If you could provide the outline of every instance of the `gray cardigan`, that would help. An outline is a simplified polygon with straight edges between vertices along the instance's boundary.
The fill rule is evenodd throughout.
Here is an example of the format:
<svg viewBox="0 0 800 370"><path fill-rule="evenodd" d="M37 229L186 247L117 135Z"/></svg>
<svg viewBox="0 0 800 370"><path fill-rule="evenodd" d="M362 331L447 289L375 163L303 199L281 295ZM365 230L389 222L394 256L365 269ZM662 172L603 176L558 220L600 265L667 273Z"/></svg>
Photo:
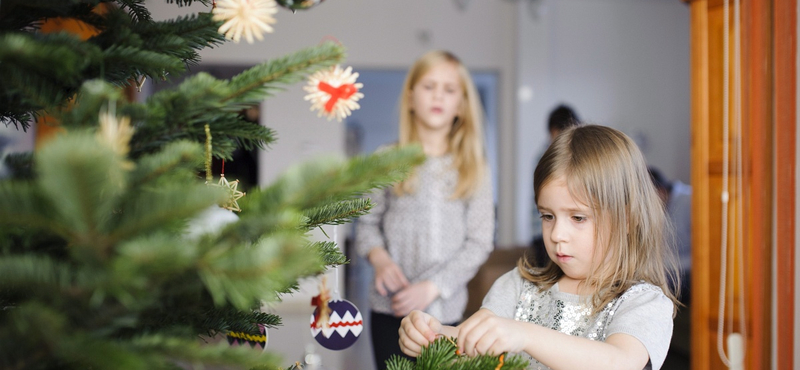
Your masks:
<svg viewBox="0 0 800 370"><path fill-rule="evenodd" d="M369 214L360 217L356 225L355 246L358 254L364 256L375 247L385 248L411 283L428 280L434 283L440 291L440 296L425 310L445 324L461 321L468 297L466 286L493 249L494 225L494 207L490 179L487 171L480 188L468 199L451 199L457 180L458 172L452 167L453 159L451 154L439 157L430 157L416 169L416 192L397 197L391 188L374 192L370 197L375 205ZM372 283L370 295L371 310L379 313L392 314L390 297L380 296Z"/></svg>

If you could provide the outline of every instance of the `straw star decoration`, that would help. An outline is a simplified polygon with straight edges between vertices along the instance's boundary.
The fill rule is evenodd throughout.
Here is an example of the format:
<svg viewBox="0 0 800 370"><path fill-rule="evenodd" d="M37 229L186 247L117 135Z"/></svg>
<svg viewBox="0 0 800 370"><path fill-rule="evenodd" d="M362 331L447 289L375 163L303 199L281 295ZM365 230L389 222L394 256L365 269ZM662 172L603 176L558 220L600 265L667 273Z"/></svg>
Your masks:
<svg viewBox="0 0 800 370"><path fill-rule="evenodd" d="M134 129L130 124L130 117L123 117L119 118L115 115L113 106L108 111L99 113L100 128L97 133L97 139L102 143L108 146L117 154L123 157L129 153L130 148L129 143L134 133ZM134 167L134 163L126 159L122 164L124 169L130 170Z"/></svg>
<svg viewBox="0 0 800 370"><path fill-rule="evenodd" d="M226 38L231 39L237 44L243 35L248 43L252 44L255 38L262 41L264 32L270 33L274 31L271 25L277 22L273 16L278 10L278 6L275 0L218 0L212 11L213 15L212 19L216 21L225 21L218 30L219 33L224 34Z"/></svg>
<svg viewBox="0 0 800 370"><path fill-rule="evenodd" d="M232 182L230 182L225 178L224 174L222 174L218 183L217 186L224 188L229 191L229 197L225 203L221 205L222 208L227 209L232 211L241 212L241 210L238 204L238 200L244 196L246 196L244 192L238 190L239 179Z"/></svg>
<svg viewBox="0 0 800 370"><path fill-rule="evenodd" d="M363 86L363 84L355 82L359 75L358 73L352 73L352 66L344 69L337 65L330 69L317 72L310 76L307 85L303 88L310 93L303 98L312 103L311 110L319 110L318 116L326 115L329 121L335 118L340 122L344 118L350 115L353 110L361 108L357 101L365 96L359 91Z"/></svg>

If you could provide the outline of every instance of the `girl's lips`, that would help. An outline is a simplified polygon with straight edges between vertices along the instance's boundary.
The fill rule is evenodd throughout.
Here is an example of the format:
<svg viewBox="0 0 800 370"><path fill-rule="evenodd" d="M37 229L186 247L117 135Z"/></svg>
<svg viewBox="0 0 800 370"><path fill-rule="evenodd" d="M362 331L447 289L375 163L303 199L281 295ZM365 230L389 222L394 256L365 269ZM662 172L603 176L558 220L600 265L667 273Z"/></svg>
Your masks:
<svg viewBox="0 0 800 370"><path fill-rule="evenodd" d="M441 108L433 108L432 107L431 112L438 114L442 113L443 109Z"/></svg>
<svg viewBox="0 0 800 370"><path fill-rule="evenodd" d="M557 259L562 262L565 262L571 259L572 257L568 255L562 254L557 254Z"/></svg>

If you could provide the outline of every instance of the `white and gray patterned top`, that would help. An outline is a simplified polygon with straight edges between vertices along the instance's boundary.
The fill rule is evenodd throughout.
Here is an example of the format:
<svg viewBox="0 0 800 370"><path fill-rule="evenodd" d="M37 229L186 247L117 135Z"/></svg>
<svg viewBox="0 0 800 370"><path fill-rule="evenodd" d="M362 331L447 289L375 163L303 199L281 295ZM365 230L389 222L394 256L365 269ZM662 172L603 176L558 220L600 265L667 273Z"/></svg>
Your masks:
<svg viewBox="0 0 800 370"><path fill-rule="evenodd" d="M548 290L541 290L531 282L524 279L516 268L497 279L484 299L482 308L486 308L499 316L536 324L570 335L604 342L611 334L624 333L639 339L648 351L649 360L644 370L659 369L664 362L671 340L673 325L673 302L656 286L643 282L635 285L613 300L599 314L591 315L592 310L586 299L581 296L560 291L557 283ZM524 353L530 361L529 369L550 369Z"/></svg>
<svg viewBox="0 0 800 370"><path fill-rule="evenodd" d="M355 245L358 254L364 256L375 247L385 248L411 283L429 280L435 284L441 294L425 311L445 323L454 323L461 320L468 299L466 286L493 249L494 227L494 208L490 177L487 170L481 186L471 197L464 199L451 199L457 180L458 172L453 166L452 154L438 157L430 157L416 169L417 184L415 193L397 197L390 188L377 191L370 196L375 205L369 214L360 217L356 226ZM391 297L382 297L371 283L370 302L373 311L391 315Z"/></svg>

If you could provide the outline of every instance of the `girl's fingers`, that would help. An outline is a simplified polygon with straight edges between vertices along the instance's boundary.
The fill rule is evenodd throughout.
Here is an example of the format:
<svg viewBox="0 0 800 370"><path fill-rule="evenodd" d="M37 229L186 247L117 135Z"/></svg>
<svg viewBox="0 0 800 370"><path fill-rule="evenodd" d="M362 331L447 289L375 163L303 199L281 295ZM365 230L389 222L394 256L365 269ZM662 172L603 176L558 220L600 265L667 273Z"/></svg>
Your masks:
<svg viewBox="0 0 800 370"><path fill-rule="evenodd" d="M385 296L387 295L387 291L384 286L384 282L383 279L378 276L376 276L375 281L375 286L377 291L381 296Z"/></svg>
<svg viewBox="0 0 800 370"><path fill-rule="evenodd" d="M410 322L423 336L426 340L425 344L434 341L439 330L441 330L441 323L436 319L431 316L420 311L412 311L409 316Z"/></svg>
<svg viewBox="0 0 800 370"><path fill-rule="evenodd" d="M398 274L398 284L400 284L400 288L408 286L410 284L409 282L401 270L398 268L397 272Z"/></svg>
<svg viewBox="0 0 800 370"><path fill-rule="evenodd" d="M476 347L480 341L484 336L489 328L482 320L466 320L463 325L465 326L459 328L458 337L458 348L465 354L472 356L478 355ZM476 318L480 319L480 317Z"/></svg>
<svg viewBox="0 0 800 370"><path fill-rule="evenodd" d="M403 288L408 285L408 281L402 272L398 268L390 273L389 279L390 283L390 287L389 287L391 291L395 292Z"/></svg>
<svg viewBox="0 0 800 370"><path fill-rule="evenodd" d="M396 265L392 267L388 267L382 271L376 271L375 280L377 292L383 296L384 296L397 291L408 285L405 277L402 272Z"/></svg>
<svg viewBox="0 0 800 370"><path fill-rule="evenodd" d="M414 352L419 353L421 347L429 344L429 342L423 333L415 328L407 330L400 328L400 339L401 345L412 350Z"/></svg>
<svg viewBox="0 0 800 370"><path fill-rule="evenodd" d="M476 355L485 355L494 356L494 353L498 351L495 350L496 340L490 335L485 335L476 343L475 348Z"/></svg>
<svg viewBox="0 0 800 370"><path fill-rule="evenodd" d="M412 333L406 333L401 329L400 331L399 344L402 351L407 355L415 357L419 355L421 351L422 346L416 341L411 337L413 337Z"/></svg>
<svg viewBox="0 0 800 370"><path fill-rule="evenodd" d="M416 356L420 354L422 347L427 345L435 339L436 335L435 330L439 330L441 326L438 321L431 316L419 311L414 311L401 321L401 326L399 332L400 336L399 343L403 352L411 356Z"/></svg>
<svg viewBox="0 0 800 370"><path fill-rule="evenodd" d="M461 350L461 353L464 353L465 347L466 336L472 331L473 323L474 322L471 317L462 323L458 326L457 345L458 349Z"/></svg>
<svg viewBox="0 0 800 370"><path fill-rule="evenodd" d="M395 292L399 290L401 286L400 285L397 280L396 277L392 276L387 279L387 287L390 292Z"/></svg>

